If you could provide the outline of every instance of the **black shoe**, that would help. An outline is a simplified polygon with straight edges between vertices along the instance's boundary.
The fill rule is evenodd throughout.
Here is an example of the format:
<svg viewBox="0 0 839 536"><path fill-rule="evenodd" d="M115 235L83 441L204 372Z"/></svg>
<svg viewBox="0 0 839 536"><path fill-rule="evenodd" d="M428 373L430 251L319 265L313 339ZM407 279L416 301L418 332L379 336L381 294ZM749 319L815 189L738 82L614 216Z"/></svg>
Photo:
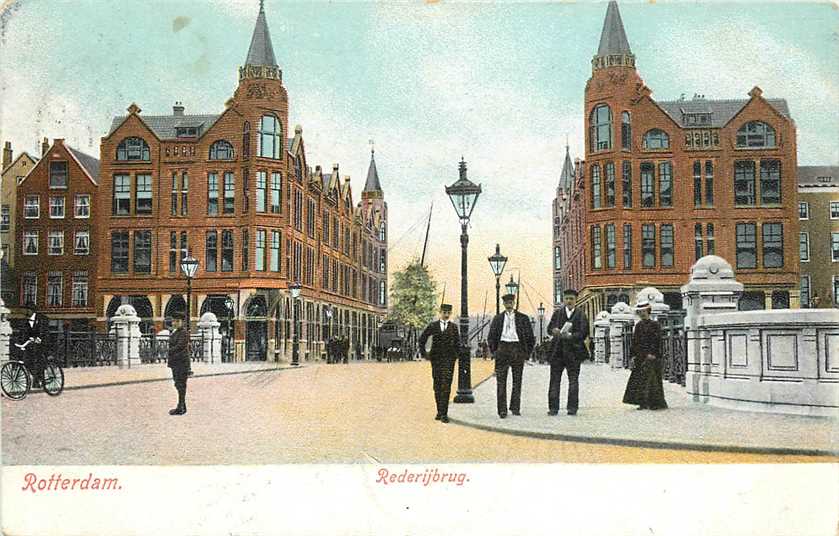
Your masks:
<svg viewBox="0 0 839 536"><path fill-rule="evenodd" d="M502 419L506 418L507 417L507 413L505 412L503 413L499 413L499 417Z"/></svg>
<svg viewBox="0 0 839 536"><path fill-rule="evenodd" d="M438 414L435 416L435 420L441 420L442 416L443 415Z"/></svg>
<svg viewBox="0 0 839 536"><path fill-rule="evenodd" d="M520 411L516 410L512 411L512 414L516 416L521 416L521 415Z"/></svg>
<svg viewBox="0 0 839 536"><path fill-rule="evenodd" d="M650 409L645 406L639 406L639 407L635 409L639 410L645 410Z"/></svg>
<svg viewBox="0 0 839 536"><path fill-rule="evenodd" d="M443 415L442 417L441 415L440 421L443 423L449 423L449 419L447 415Z"/></svg>
<svg viewBox="0 0 839 536"><path fill-rule="evenodd" d="M568 410L567 414L573 416L577 414L577 410L576 409L574 410Z"/></svg>
<svg viewBox="0 0 839 536"><path fill-rule="evenodd" d="M169 415L178 415L182 414L181 409L180 407L169 410Z"/></svg>
<svg viewBox="0 0 839 536"><path fill-rule="evenodd" d="M558 410L550 410L546 413L550 416L557 416L558 414Z"/></svg>

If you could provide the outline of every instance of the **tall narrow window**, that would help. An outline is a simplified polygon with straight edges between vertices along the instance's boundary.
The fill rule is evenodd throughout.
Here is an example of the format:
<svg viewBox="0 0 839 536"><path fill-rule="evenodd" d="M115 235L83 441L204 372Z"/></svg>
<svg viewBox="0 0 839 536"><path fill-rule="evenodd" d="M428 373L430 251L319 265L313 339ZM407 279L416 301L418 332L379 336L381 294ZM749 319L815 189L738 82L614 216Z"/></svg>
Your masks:
<svg viewBox="0 0 839 536"><path fill-rule="evenodd" d="M49 199L49 214L51 219L63 219L65 216L65 198L62 196L51 196Z"/></svg>
<svg viewBox="0 0 839 536"><path fill-rule="evenodd" d="M596 164L591 167L592 187L592 208L595 209L601 208L601 184L600 169L599 165Z"/></svg>
<svg viewBox="0 0 839 536"><path fill-rule="evenodd" d="M294 187L294 224L295 228L299 231L303 231L303 198L302 191ZM346 246L345 251L346 253Z"/></svg>
<svg viewBox="0 0 839 536"><path fill-rule="evenodd" d="M735 205L755 205L756 201L755 193L755 165L753 161L737 161L735 164Z"/></svg>
<svg viewBox="0 0 839 536"><path fill-rule="evenodd" d="M131 195L131 180L129 175L114 175L113 203L112 215L121 216L130 215Z"/></svg>
<svg viewBox="0 0 839 536"><path fill-rule="evenodd" d="M242 229L242 271L249 271L249 233L248 229Z"/></svg>
<svg viewBox="0 0 839 536"><path fill-rule="evenodd" d="M605 175L606 197L606 207L615 207L616 188L615 179L615 168L613 162L609 162L605 164Z"/></svg>
<svg viewBox="0 0 839 536"><path fill-rule="evenodd" d="M281 254L281 233L277 230L272 230L271 233L272 238L271 241L270 266L270 270L274 272L279 272L281 268L280 262Z"/></svg>
<svg viewBox="0 0 839 536"><path fill-rule="evenodd" d="M606 236L606 246L607 250L606 261L607 268L616 268L616 239L615 224L608 224L605 226Z"/></svg>
<svg viewBox="0 0 839 536"><path fill-rule="evenodd" d="M129 253L129 235L127 231L114 231L111 237L111 269L113 273L127 273L129 267L128 263Z"/></svg>
<svg viewBox="0 0 839 536"><path fill-rule="evenodd" d="M48 255L57 256L63 255L64 251L64 231L50 231L48 235Z"/></svg>
<svg viewBox="0 0 839 536"><path fill-rule="evenodd" d="M801 308L810 308L811 304L811 290L810 275L802 275L800 279L800 304Z"/></svg>
<svg viewBox="0 0 839 536"><path fill-rule="evenodd" d="M705 162L705 204L708 206L714 206L714 168L713 161L709 160Z"/></svg>
<svg viewBox="0 0 839 536"><path fill-rule="evenodd" d="M150 273L152 261L152 236L150 230L134 231L134 273Z"/></svg>
<svg viewBox="0 0 839 536"><path fill-rule="evenodd" d="M49 168L49 188L60 188L62 189L67 188L67 182L68 174L66 161L51 161Z"/></svg>
<svg viewBox="0 0 839 536"><path fill-rule="evenodd" d="M632 228L631 224L624 224L623 229L623 257L624 269L628 270L632 268Z"/></svg>
<svg viewBox="0 0 839 536"><path fill-rule="evenodd" d="M89 255L90 251L90 232L86 230L80 230L75 232L74 241L74 254L82 256Z"/></svg>
<svg viewBox="0 0 839 536"><path fill-rule="evenodd" d="M325 255L323 255L322 260L322 286L324 290L328 290L329 286L329 258Z"/></svg>
<svg viewBox="0 0 839 536"><path fill-rule="evenodd" d="M4 203L0 209L0 231L10 231L10 205Z"/></svg>
<svg viewBox="0 0 839 536"><path fill-rule="evenodd" d="M656 267L656 233L654 224L642 224L642 264L644 268Z"/></svg>
<svg viewBox="0 0 839 536"><path fill-rule="evenodd" d="M839 262L839 233L833 232L831 235L831 246L832 262Z"/></svg>
<svg viewBox="0 0 839 536"><path fill-rule="evenodd" d="M223 178L224 184L224 197L223 214L234 214L235 210L235 180L233 172L224 172Z"/></svg>
<svg viewBox="0 0 839 536"><path fill-rule="evenodd" d="M263 229L258 229L257 231L255 251L255 269L258 271L265 271L265 258L266 236L266 231Z"/></svg>
<svg viewBox="0 0 839 536"><path fill-rule="evenodd" d="M267 174L263 171L257 171L256 176L256 212L263 213L266 211L266 202Z"/></svg>
<svg viewBox="0 0 839 536"><path fill-rule="evenodd" d="M38 219L40 210L40 200L39 196L35 195L27 195L24 200L24 219Z"/></svg>
<svg viewBox="0 0 839 536"><path fill-rule="evenodd" d="M271 213L281 213L282 191L282 177L280 173L276 172L272 172L271 177Z"/></svg>
<svg viewBox="0 0 839 536"><path fill-rule="evenodd" d="M703 231L702 224L698 223L695 226L695 233L694 231L695 239L695 260L698 260L704 256L703 251Z"/></svg>
<svg viewBox="0 0 839 536"><path fill-rule="evenodd" d="M281 154L282 144L282 129L279 121L274 115L266 115L261 118L259 125L259 139L258 156L268 158L279 159Z"/></svg>
<svg viewBox="0 0 839 536"><path fill-rule="evenodd" d="M250 155L250 123L246 121L243 126L242 149L242 153L243 159L248 159Z"/></svg>
<svg viewBox="0 0 839 536"><path fill-rule="evenodd" d="M86 219L90 217L91 204L91 198L90 194L79 194L75 196L74 213L74 217L80 219Z"/></svg>
<svg viewBox="0 0 839 536"><path fill-rule="evenodd" d="M71 299L72 307L86 307L88 304L88 300L89 288L88 283L89 281L88 272L84 271L73 272L71 292Z"/></svg>
<svg viewBox="0 0 839 536"><path fill-rule="evenodd" d="M173 172L172 177L172 184L170 204L170 212L171 216L177 216L178 212L177 208L178 206L179 191L178 184L178 176L176 172Z"/></svg>
<svg viewBox="0 0 839 536"><path fill-rule="evenodd" d="M219 213L219 194L218 177L216 172L210 172L208 175L208 188L207 186L208 197L207 204L209 216L217 216Z"/></svg>
<svg viewBox="0 0 839 536"><path fill-rule="evenodd" d="M188 174L185 170L182 174L181 187L181 216L188 216L188 201L189 179Z"/></svg>
<svg viewBox="0 0 839 536"><path fill-rule="evenodd" d="M757 262L756 223L736 223L736 264L737 268L756 268Z"/></svg>
<svg viewBox="0 0 839 536"><path fill-rule="evenodd" d="M674 228L672 224L662 224L660 228L660 244L661 266L664 267L672 267L674 263L674 241Z"/></svg>
<svg viewBox="0 0 839 536"><path fill-rule="evenodd" d="M243 168L242 171L243 195L243 212L248 214L249 208L249 203L250 199L249 194L249 171L247 168Z"/></svg>
<svg viewBox="0 0 839 536"><path fill-rule="evenodd" d="M809 220L809 202L799 202L799 220Z"/></svg>
<svg viewBox="0 0 839 536"><path fill-rule="evenodd" d="M623 181L623 206L630 209L633 205L632 178L632 170L630 161L622 161Z"/></svg>
<svg viewBox="0 0 839 536"><path fill-rule="evenodd" d="M700 207L702 204L702 165L700 161L694 161L693 165L694 203L695 207Z"/></svg>
<svg viewBox="0 0 839 536"><path fill-rule="evenodd" d="M152 176L149 174L136 174L136 214L151 214L152 212L153 195L152 190Z"/></svg>
<svg viewBox="0 0 839 536"><path fill-rule="evenodd" d="M673 189L672 166L670 162L661 162L659 165L659 206L664 207L668 207L672 206L672 193Z"/></svg>
<svg viewBox="0 0 839 536"><path fill-rule="evenodd" d="M760 162L761 172L761 204L779 204L781 201L781 168L780 161L776 160L764 160Z"/></svg>
<svg viewBox="0 0 839 536"><path fill-rule="evenodd" d="M631 117L629 112L624 111L622 114L622 126L621 130L622 150L631 150Z"/></svg>
<svg viewBox="0 0 839 536"><path fill-rule="evenodd" d="M708 223L706 227L707 247L707 255L715 255L715 243L714 228L714 224Z"/></svg>
<svg viewBox="0 0 839 536"><path fill-rule="evenodd" d="M38 300L37 299L38 295L37 286L37 277L35 273L27 272L22 275L22 287L23 303L28 304L37 305Z"/></svg>
<svg viewBox="0 0 839 536"><path fill-rule="evenodd" d="M655 169L653 163L642 163L640 168L641 178L641 206L644 208L649 208L654 207L655 202L654 193L654 181Z"/></svg>
<svg viewBox="0 0 839 536"><path fill-rule="evenodd" d="M58 307L62 306L63 302L63 276L62 272L49 272L47 279L47 303L49 306Z"/></svg>
<svg viewBox="0 0 839 536"><path fill-rule="evenodd" d="M169 273L177 273L178 269L178 243L177 232L171 230L170 235L169 264L168 269Z"/></svg>
<svg viewBox="0 0 839 536"><path fill-rule="evenodd" d="M800 252L800 262L809 262L810 258L809 236L809 232L800 232L799 248Z"/></svg>
<svg viewBox="0 0 839 536"><path fill-rule="evenodd" d="M601 230L599 226L592 226L591 231L592 263L593 269L602 269L602 253Z"/></svg>
<svg viewBox="0 0 839 536"><path fill-rule="evenodd" d="M324 209L322 216L322 240L324 245L328 245L330 243L329 238L330 234L329 221L329 213Z"/></svg>
<svg viewBox="0 0 839 536"><path fill-rule="evenodd" d="M611 138L611 130L612 116L610 108L604 104L600 104L594 108L590 116L590 132L591 152L611 149L612 145Z"/></svg>
<svg viewBox="0 0 839 536"><path fill-rule="evenodd" d="M206 236L205 272L213 272L217 271L218 251L218 235L217 231L207 231Z"/></svg>
<svg viewBox="0 0 839 536"><path fill-rule="evenodd" d="M762 223L763 266L766 268L778 268L783 267L783 228L780 222Z"/></svg>
<svg viewBox="0 0 839 536"><path fill-rule="evenodd" d="M221 272L233 272L234 252L234 239L232 230L222 230L222 253Z"/></svg>

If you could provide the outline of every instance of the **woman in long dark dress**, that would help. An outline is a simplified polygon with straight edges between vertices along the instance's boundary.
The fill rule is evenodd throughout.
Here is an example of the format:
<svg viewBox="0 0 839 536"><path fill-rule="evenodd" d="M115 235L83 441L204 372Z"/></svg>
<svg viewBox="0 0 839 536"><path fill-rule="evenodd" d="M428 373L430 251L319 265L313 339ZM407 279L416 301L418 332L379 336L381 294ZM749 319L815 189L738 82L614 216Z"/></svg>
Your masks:
<svg viewBox="0 0 839 536"><path fill-rule="evenodd" d="M647 302L641 302L636 306L637 312L641 319L634 328L630 353L634 359L632 369L623 399L624 403L638 405L640 410L647 409L657 410L667 408L663 390L661 344L661 330L659 324L650 318L651 305Z"/></svg>

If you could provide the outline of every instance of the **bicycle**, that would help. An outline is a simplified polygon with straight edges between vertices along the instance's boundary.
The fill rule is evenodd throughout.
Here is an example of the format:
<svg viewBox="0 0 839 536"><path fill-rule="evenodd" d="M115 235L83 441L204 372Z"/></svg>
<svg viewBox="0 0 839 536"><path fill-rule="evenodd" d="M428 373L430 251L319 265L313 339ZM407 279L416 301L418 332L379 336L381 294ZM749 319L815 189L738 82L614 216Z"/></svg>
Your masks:
<svg viewBox="0 0 839 536"><path fill-rule="evenodd" d="M20 400L26 397L32 387L33 382L32 373L23 361L17 360L8 360L0 369L0 388L5 396L13 400ZM43 389L49 396L59 396L64 390L64 375L63 368L50 354L45 361L42 382Z"/></svg>

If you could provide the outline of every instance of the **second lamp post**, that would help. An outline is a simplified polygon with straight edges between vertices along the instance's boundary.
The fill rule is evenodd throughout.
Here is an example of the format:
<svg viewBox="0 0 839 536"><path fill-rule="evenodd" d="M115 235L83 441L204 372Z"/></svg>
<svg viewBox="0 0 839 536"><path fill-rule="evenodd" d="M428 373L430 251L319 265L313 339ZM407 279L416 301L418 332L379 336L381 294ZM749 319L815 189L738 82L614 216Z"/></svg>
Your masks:
<svg viewBox="0 0 839 536"><path fill-rule="evenodd" d="M488 257L491 268L496 278L496 314L500 314L500 279L508 259L506 256L501 255L500 250L500 245L496 243L495 255Z"/></svg>
<svg viewBox="0 0 839 536"><path fill-rule="evenodd" d="M293 342L292 351L292 366L299 366L299 336L298 313L298 307L297 300L299 297L301 292L302 286L299 282L294 282L288 286L292 299L293 322L294 326Z"/></svg>
<svg viewBox="0 0 839 536"><path fill-rule="evenodd" d="M481 192L481 187L468 180L466 162L462 159L459 165L459 180L444 189L449 197L458 216L461 226L461 309L460 324L461 352L458 358L458 386L457 393L454 399L454 403L474 403L474 398L471 386L471 371L469 341L468 293L467 264L468 232L468 224L477 199Z"/></svg>

